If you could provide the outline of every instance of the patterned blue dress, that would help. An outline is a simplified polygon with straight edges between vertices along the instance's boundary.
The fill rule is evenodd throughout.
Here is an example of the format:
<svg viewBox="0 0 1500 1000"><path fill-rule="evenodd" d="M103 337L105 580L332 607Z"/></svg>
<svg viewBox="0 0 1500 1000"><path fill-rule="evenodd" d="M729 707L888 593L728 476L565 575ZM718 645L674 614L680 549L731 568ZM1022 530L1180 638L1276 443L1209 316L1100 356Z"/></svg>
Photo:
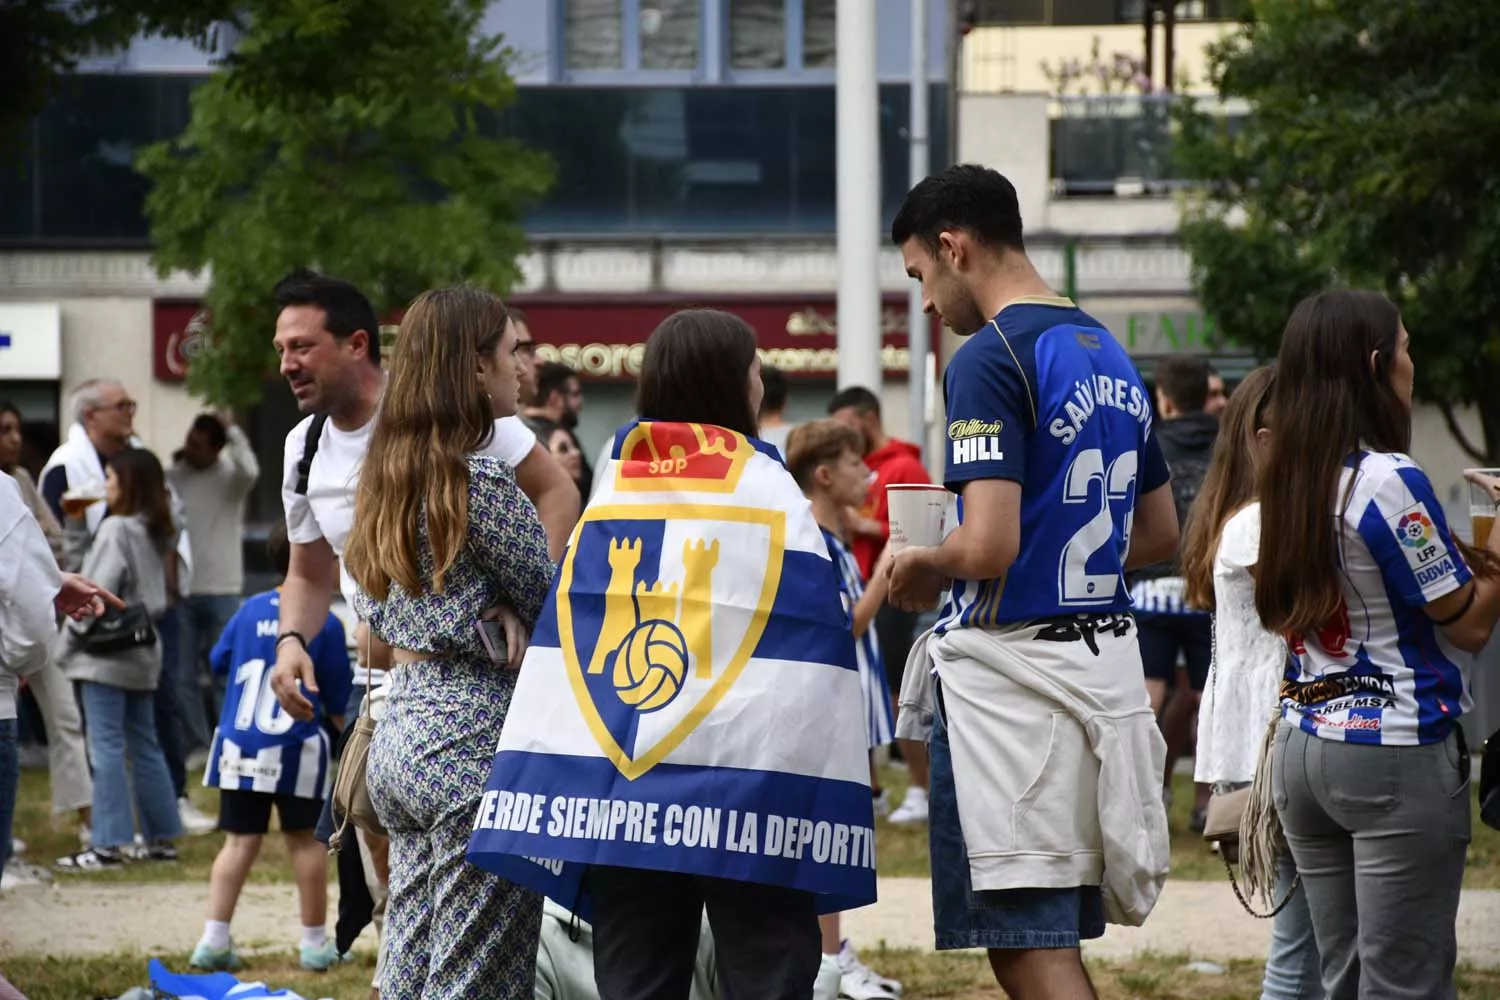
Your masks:
<svg viewBox="0 0 1500 1000"><path fill-rule="evenodd" d="M530 625L540 613L552 576L545 535L534 508L516 484L512 470L497 458L470 457L468 543L445 578L443 593L410 594L394 583L384 603L357 593L356 611L384 641L398 648L435 654L433 659L393 669L388 706L371 745L368 776L370 795L390 836L389 894L385 929L387 950L381 997L390 1000L481 996L515 1000L532 997L542 906L541 896L467 864L466 855L471 831L514 686L514 672L489 661L474 626L484 609L506 602ZM430 579L434 561L425 531L418 550L423 573Z"/></svg>

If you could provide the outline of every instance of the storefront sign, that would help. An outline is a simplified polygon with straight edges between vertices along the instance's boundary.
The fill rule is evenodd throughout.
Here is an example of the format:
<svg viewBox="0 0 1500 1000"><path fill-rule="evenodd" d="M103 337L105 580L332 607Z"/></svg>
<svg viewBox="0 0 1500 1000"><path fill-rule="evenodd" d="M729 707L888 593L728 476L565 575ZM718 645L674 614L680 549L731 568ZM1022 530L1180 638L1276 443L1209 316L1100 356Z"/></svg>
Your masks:
<svg viewBox="0 0 1500 1000"><path fill-rule="evenodd" d="M58 380L61 375L60 307L55 304L0 304L0 380Z"/></svg>
<svg viewBox="0 0 1500 1000"><path fill-rule="evenodd" d="M628 380L639 377L646 339L661 321L679 309L700 305L732 312L746 320L756 331L762 362L775 366L790 378L827 378L836 374L838 365L836 304L832 297L793 299L739 299L704 303L663 299L581 300L577 297L517 298L515 303L525 309L540 359L565 363L589 379ZM905 297L887 296L883 311L880 349L883 369L888 378L904 376L910 364ZM934 323L933 344L939 342Z"/></svg>
<svg viewBox="0 0 1500 1000"><path fill-rule="evenodd" d="M156 379L168 382L178 382L185 380L192 356L202 344L207 332L207 314L197 302L156 301L153 305L153 368Z"/></svg>
<svg viewBox="0 0 1500 1000"><path fill-rule="evenodd" d="M525 308L540 360L566 363L587 378L601 380L632 380L639 377L646 339L662 320L679 309L695 306L718 308L740 315L755 329L762 359L792 378L829 378L837 373L836 303L831 296L793 299L748 298L707 302L650 297L600 299L572 296L517 298L514 303ZM200 347L207 332L207 315L196 302L154 302L154 372L157 379L172 382L184 380L194 352ZM906 297L886 296L883 309L880 354L887 378L904 376L909 366ZM382 357L392 353L397 327L381 326ZM939 343L937 324L933 322L932 344Z"/></svg>

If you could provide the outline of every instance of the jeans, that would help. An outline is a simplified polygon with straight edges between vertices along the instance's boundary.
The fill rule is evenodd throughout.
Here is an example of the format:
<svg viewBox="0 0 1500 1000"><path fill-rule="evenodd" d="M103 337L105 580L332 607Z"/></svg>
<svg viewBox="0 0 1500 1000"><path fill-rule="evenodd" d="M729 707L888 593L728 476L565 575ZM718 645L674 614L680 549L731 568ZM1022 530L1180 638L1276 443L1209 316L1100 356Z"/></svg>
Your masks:
<svg viewBox="0 0 1500 1000"><path fill-rule="evenodd" d="M187 746L182 724L182 702L180 694L180 607L173 607L156 624L162 659L162 670L153 699L157 741L168 771L175 799L186 796L186 764Z"/></svg>
<svg viewBox="0 0 1500 1000"><path fill-rule="evenodd" d="M1321 739L1284 723L1276 732L1272 794L1305 891L1321 957L1323 983L1328 1000L1448 1000L1455 998L1456 920L1468 844L1471 837L1468 756L1458 727L1442 742L1415 746L1376 746Z"/></svg>
<svg viewBox="0 0 1500 1000"><path fill-rule="evenodd" d="M208 665L208 656L214 644L240 606L241 598L235 595L195 594L184 599L178 608L180 669L177 680L182 732L185 745L190 748L208 747L224 701L227 679L226 675L213 675ZM203 680L208 678L210 686L205 691Z"/></svg>
<svg viewBox="0 0 1500 1000"><path fill-rule="evenodd" d="M1295 895L1273 919L1271 941L1264 974L1261 1000L1321 1000L1323 993L1320 971L1320 958L1305 889L1298 887ZM1277 877L1274 900L1284 900L1297 875L1296 864L1289 855L1280 855L1277 860Z"/></svg>
<svg viewBox="0 0 1500 1000"><path fill-rule="evenodd" d="M10 858L13 825L19 782L18 726L15 719L0 720L0 871Z"/></svg>
<svg viewBox="0 0 1500 1000"><path fill-rule="evenodd" d="M93 812L93 845L103 848L118 848L132 843L135 831L133 812L139 816L143 836L148 843L180 837L182 829L170 776L157 739L152 692L131 691L93 682L82 682L81 687L87 719L87 738L95 769Z"/></svg>

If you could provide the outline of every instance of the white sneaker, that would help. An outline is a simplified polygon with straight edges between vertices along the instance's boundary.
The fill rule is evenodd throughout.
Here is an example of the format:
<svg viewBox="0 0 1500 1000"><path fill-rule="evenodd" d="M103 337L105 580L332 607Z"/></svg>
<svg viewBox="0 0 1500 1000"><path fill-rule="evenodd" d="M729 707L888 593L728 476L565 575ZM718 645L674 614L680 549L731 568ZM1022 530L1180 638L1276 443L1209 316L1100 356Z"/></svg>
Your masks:
<svg viewBox="0 0 1500 1000"><path fill-rule="evenodd" d="M879 795L872 796L872 803L874 815L877 817L887 816L891 810L890 794L888 789L882 789Z"/></svg>
<svg viewBox="0 0 1500 1000"><path fill-rule="evenodd" d="M51 872L38 866L30 864L13 857L7 864L0 876L0 890L8 891L20 887L39 886L51 881L53 877Z"/></svg>
<svg viewBox="0 0 1500 1000"><path fill-rule="evenodd" d="M185 832L192 836L200 836L213 832L217 827L217 821L207 816L197 809L186 796L178 800L179 816Z"/></svg>
<svg viewBox="0 0 1500 1000"><path fill-rule="evenodd" d="M851 1000L899 1000L902 994L902 987L899 982L880 976L862 963L848 942L844 941L837 959L841 974L839 996Z"/></svg>
<svg viewBox="0 0 1500 1000"><path fill-rule="evenodd" d="M928 823L929 807L926 791L918 786L910 786L907 791L903 803L890 814L888 821L894 825L915 825Z"/></svg>
<svg viewBox="0 0 1500 1000"><path fill-rule="evenodd" d="M27 843L19 837L13 837L11 843L11 851L12 855L19 855L25 853L27 847Z"/></svg>

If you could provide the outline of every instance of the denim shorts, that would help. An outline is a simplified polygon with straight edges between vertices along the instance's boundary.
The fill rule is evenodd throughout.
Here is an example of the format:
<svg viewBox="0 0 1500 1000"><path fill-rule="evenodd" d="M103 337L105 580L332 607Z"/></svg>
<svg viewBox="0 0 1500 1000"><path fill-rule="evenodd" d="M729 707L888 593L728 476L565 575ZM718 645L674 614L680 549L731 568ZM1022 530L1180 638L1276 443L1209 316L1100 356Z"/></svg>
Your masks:
<svg viewBox="0 0 1500 1000"><path fill-rule="evenodd" d="M937 950L978 948L1015 950L1077 948L1082 940L1101 937L1106 927L1102 894L1098 886L973 891L968 856L961 828L953 778L952 763L943 711L936 714L930 745L929 827L935 940Z"/></svg>

